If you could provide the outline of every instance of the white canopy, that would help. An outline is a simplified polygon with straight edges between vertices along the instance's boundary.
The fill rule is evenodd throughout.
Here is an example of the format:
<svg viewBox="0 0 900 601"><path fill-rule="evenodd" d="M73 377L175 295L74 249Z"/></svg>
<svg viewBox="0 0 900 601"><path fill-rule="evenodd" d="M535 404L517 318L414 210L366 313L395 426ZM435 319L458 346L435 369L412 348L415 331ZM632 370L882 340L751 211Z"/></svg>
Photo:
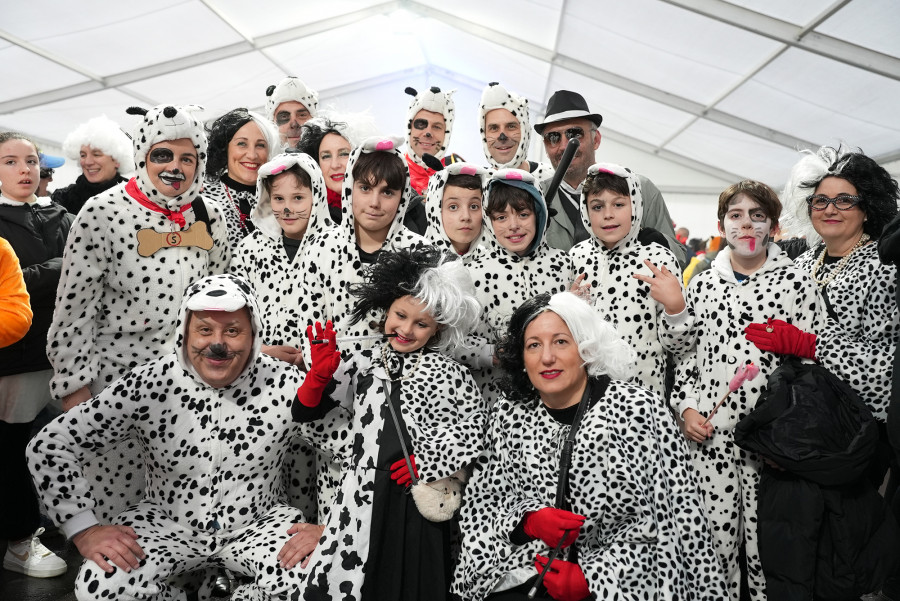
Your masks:
<svg viewBox="0 0 900 601"><path fill-rule="evenodd" d="M406 133L406 87L456 89L457 118L449 148L472 162L484 162L476 118L480 94L488 82L496 81L530 100L533 122L542 119L547 98L558 88L579 91L604 118L599 159L625 164L650 177L662 189L674 220L702 237L714 232L715 198L724 186L744 178L759 179L780 190L799 149L842 143L861 148L895 173L900 171L900 1L887 0L519 0L510 3L467 0L439 3L414 0L341 0L288 2L276 0L160 0L153 2L93 0L4 3L0 42L0 130L13 129L31 135L51 153L79 123L103 112L129 131L136 118L123 112L128 105L201 104L209 120L235 107L262 108L266 86L295 74L320 93L320 107L349 111L369 110L383 133ZM79 169L70 161L50 187L73 180ZM534 135L531 159L541 159L541 143Z"/></svg>

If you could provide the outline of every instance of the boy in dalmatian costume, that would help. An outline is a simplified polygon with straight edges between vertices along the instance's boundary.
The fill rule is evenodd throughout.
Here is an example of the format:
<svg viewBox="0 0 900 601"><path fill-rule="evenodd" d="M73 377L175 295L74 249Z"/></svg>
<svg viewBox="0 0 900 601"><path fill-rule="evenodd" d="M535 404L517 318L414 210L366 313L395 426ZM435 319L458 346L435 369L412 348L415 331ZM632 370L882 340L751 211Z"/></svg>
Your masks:
<svg viewBox="0 0 900 601"><path fill-rule="evenodd" d="M318 92L308 87L300 78L290 76L281 80L278 84L269 86L266 91L266 117L275 124L279 131L284 148L296 148L301 138L302 124L318 115Z"/></svg>
<svg viewBox="0 0 900 601"><path fill-rule="evenodd" d="M257 229L239 243L229 270L249 283L260 305L263 325L263 352L292 364L301 363L300 347L302 336L299 317L295 311L303 274L298 268L305 248L331 226L322 173L315 161L307 154L290 152L278 155L259 168L256 198L260 199L250 215ZM287 458L285 487L291 505L302 510L304 515L314 521L317 514L316 503L314 456L309 448L299 440L294 440ZM284 194L284 190L303 193L309 205L298 209L291 199L280 201L287 211L274 214L272 204L273 192ZM298 228L287 226L293 230L287 233L282 226L286 219L292 223L306 221L305 230L299 240L293 237ZM306 187L300 180L299 171L309 177L310 186ZM289 186L274 188L276 181Z"/></svg>
<svg viewBox="0 0 900 601"><path fill-rule="evenodd" d="M670 404L676 415L684 421L683 429L713 529L716 550L725 569L730 600L739 601L742 573L739 556L743 545L746 558L746 576L752 601L766 601L766 584L759 553L757 525L757 495L763 459L734 444L734 426L753 410L771 373L784 361L781 355L762 350L744 336L749 325L756 323L765 327L769 319L782 320L806 332L813 332L817 307L816 287L811 277L796 266L771 238L777 230L782 207L776 193L765 184L746 179L721 192L717 213L720 233L729 244L716 255L709 269L692 278L686 294L687 308L676 316L664 316L671 324L670 334L683 337L694 348L679 359ZM737 369L751 362L759 368L759 376L735 390L713 415L714 407L728 391Z"/></svg>
<svg viewBox="0 0 900 601"><path fill-rule="evenodd" d="M430 177L436 172L424 162L422 155L427 153L440 160L444 157L451 136L455 112L455 104L452 97L456 90L442 92L439 87L434 86L422 92L418 92L413 88L407 87L405 92L413 97L408 108L407 143L409 150L405 156L409 170L411 188L420 196L424 194Z"/></svg>
<svg viewBox="0 0 900 601"><path fill-rule="evenodd" d="M482 167L463 162L458 162L447 166L436 172L429 180L426 193L425 210L427 226L424 236L435 246L459 255L464 264L468 265L478 253L484 235L483 216L483 195L485 187L490 180L489 172ZM459 217L448 217L467 210L465 225L471 228L473 238L469 243L468 250L461 253L449 236L447 229L452 218L454 225L463 225ZM459 176L470 176L473 186L476 179L481 181L477 189L454 185L454 181L459 182ZM478 211L471 207L461 206L465 200L477 198ZM458 241L460 236L454 234Z"/></svg>
<svg viewBox="0 0 900 601"><path fill-rule="evenodd" d="M132 135L137 176L89 200L74 221L66 247L53 320L48 335L48 357L55 371L50 390L68 409L98 393L133 367L149 362L171 347L177 335L175 320L185 287L202 277L226 271L230 257L225 223L214 203L204 203L200 196L207 141L202 123L192 113L195 107L159 106L150 110L130 109L133 114L144 114ZM97 515L106 522L139 498L144 476L138 468L136 444L127 441L104 457L99 458L86 468L98 502Z"/></svg>
<svg viewBox="0 0 900 601"><path fill-rule="evenodd" d="M581 219L590 237L570 250L575 274L586 274L585 283L591 285L593 306L612 323L637 355L635 382L663 397L665 393L666 353L688 351L689 343L678 344L678 338L666 336L670 322L663 318L668 305L656 299L660 292L653 286L663 281L662 270L667 270L669 277L665 281L676 284L667 289L668 297L660 297L667 302L672 315L680 313L685 307L680 281L681 271L677 260L668 248L658 244L643 245L638 239L643 213L643 203L640 180L630 169L615 164L599 163L590 167L583 188L580 206Z"/></svg>
<svg viewBox="0 0 900 601"><path fill-rule="evenodd" d="M45 506L85 559L75 583L78 600L184 599L185 592L168 584L167 579L190 571L223 567L253 580L235 590L231 600L283 600L299 583L295 559L287 559L305 525L298 510L284 505L281 466L290 438L298 432L290 416L290 405L303 376L299 371L260 353L262 325L258 306L247 283L232 275L217 275L199 280L185 290L177 320L177 339L154 360L131 371L90 401L83 403L51 422L30 444L28 454L34 480ZM97 501L83 469L84 463L131 436L142 448L148 486L139 502L114 518L113 525L101 526L95 511Z"/></svg>
<svg viewBox="0 0 900 601"><path fill-rule="evenodd" d="M537 181L552 178L554 171L550 164L529 161L527 157L529 151L531 130L528 100L509 91L497 82L492 82L483 90L479 110L479 125L485 158L493 170L512 168L528 171ZM490 127L487 121L490 114Z"/></svg>
<svg viewBox="0 0 900 601"><path fill-rule="evenodd" d="M348 286L364 280L364 267L376 262L381 252L429 245L426 239L408 230L402 222L412 196L405 159L398 149L403 143L400 137L381 138L373 137L367 139L354 149L348 161L344 183L341 223L318 237L306 247L297 271L303 278L298 299L301 326L331 321L339 336L357 339L341 343L341 350L345 355L374 346L374 331L370 325L380 317L374 312L365 318L350 324L350 318L358 302L349 294ZM319 474L318 494L320 521L324 519L332 500L340 473L339 466L329 461L320 453L317 457ZM393 215L378 249L366 251L360 244L363 228L372 228L370 218L362 213L374 212L382 222L390 216L392 210ZM388 176L393 180L392 185L391 203L396 202L396 209L386 206L383 186ZM305 340L301 346L305 365L311 365L310 345ZM361 164L366 165L365 181L356 182ZM357 224L357 214L369 221Z"/></svg>

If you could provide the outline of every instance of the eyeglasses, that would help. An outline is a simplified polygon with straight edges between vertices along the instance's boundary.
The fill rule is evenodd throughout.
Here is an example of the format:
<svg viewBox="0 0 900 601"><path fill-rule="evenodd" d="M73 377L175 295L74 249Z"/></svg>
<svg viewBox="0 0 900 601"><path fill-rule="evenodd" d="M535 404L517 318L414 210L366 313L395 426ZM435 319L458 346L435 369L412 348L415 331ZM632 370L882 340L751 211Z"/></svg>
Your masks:
<svg viewBox="0 0 900 601"><path fill-rule="evenodd" d="M834 198L829 198L824 195L819 194L817 195L810 195L806 200L811 210L822 211L826 209L829 204L833 204L837 210L845 211L857 206L861 200L858 195L841 194Z"/></svg>
<svg viewBox="0 0 900 601"><path fill-rule="evenodd" d="M582 139L585 134L583 127L570 127L563 131L567 140L578 139ZM562 132L554 131L543 135L543 139L545 143L552 147L554 147L559 144L562 138Z"/></svg>

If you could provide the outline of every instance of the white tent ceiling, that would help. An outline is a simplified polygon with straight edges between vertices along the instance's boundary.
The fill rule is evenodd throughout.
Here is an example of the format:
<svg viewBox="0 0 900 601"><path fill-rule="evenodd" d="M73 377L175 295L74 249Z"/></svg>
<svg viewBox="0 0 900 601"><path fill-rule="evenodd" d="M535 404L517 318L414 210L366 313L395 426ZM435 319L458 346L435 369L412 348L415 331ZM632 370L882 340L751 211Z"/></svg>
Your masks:
<svg viewBox="0 0 900 601"><path fill-rule="evenodd" d="M414 0L343 0L288 2L280 0L158 0L154 2L123 0L50 0L28 3L4 2L0 34L0 119L0 128L27 132L49 148L56 148L76 125L102 112L129 130L135 118L124 113L126 106L166 103L203 104L210 119L236 106L262 107L265 88L287 74L298 75L320 92L320 104L344 111L370 110L383 133L405 131L406 86L456 88L457 119L450 147L469 160L482 161L476 118L479 96L486 83L496 80L530 100L533 120L543 115L546 100L555 89L579 90L604 118L600 159L624 163L649 176L663 189L675 220L682 224L710 223L708 198L736 179L755 178L780 188L800 149L842 142L861 148L894 171L900 162L900 2L893 0L521 0L512 3L471 0L437 3ZM541 148L534 135L532 158L540 158Z"/></svg>

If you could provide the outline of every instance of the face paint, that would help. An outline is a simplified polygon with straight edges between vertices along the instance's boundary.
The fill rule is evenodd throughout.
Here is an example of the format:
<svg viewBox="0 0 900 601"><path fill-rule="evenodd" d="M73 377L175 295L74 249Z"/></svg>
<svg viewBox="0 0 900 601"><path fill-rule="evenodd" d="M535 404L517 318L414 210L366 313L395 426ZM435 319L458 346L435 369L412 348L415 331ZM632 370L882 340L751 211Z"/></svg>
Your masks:
<svg viewBox="0 0 900 601"><path fill-rule="evenodd" d="M429 124L428 120L419 118L413 121L413 127L419 130L423 130L427 128Z"/></svg>
<svg viewBox="0 0 900 601"><path fill-rule="evenodd" d="M744 194L739 194L729 206L720 226L720 231L725 237L728 245L734 254L747 258L755 257L765 253L771 237L772 223L771 219L765 215L757 202Z"/></svg>
<svg viewBox="0 0 900 601"><path fill-rule="evenodd" d="M172 171L163 171L158 175L159 179L176 190L180 190L181 185L186 179L183 173L182 173L177 168Z"/></svg>
<svg viewBox="0 0 900 601"><path fill-rule="evenodd" d="M166 164L174 160L174 153L169 148L156 148L151 151L148 158L150 162L161 164Z"/></svg>

